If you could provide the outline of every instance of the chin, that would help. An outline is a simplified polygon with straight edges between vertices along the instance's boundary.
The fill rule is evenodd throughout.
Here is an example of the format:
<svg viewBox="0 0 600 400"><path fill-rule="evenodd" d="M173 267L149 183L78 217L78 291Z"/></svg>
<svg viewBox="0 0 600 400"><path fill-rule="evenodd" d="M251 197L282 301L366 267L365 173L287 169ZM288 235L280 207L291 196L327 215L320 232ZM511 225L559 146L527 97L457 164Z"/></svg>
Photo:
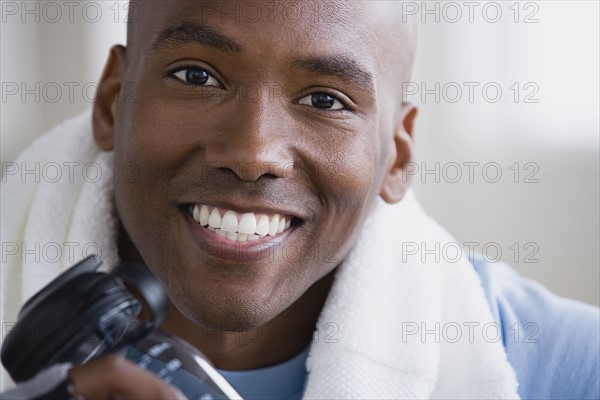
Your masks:
<svg viewBox="0 0 600 400"><path fill-rule="evenodd" d="M273 302L273 297L268 301L255 295L248 295L248 288L243 295L237 292L235 296L230 293L221 292L217 294L200 294L196 292L174 296L170 296L172 302L184 317L198 325L214 330L234 332L248 331L263 326L269 322L285 309L285 305L279 308Z"/></svg>

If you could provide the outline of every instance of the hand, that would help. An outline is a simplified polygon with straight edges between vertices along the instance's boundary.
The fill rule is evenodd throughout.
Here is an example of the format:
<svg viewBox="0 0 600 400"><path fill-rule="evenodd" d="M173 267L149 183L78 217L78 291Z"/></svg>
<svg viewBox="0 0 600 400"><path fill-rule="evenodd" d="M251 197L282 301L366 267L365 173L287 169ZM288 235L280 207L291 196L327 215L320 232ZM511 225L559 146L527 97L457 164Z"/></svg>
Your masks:
<svg viewBox="0 0 600 400"><path fill-rule="evenodd" d="M70 370L69 374L73 387L73 398L80 396L87 400L98 399L168 399L185 399L184 395L177 389L163 381L152 373L141 368L129 361L114 354L110 354L88 363L74 367Z"/></svg>

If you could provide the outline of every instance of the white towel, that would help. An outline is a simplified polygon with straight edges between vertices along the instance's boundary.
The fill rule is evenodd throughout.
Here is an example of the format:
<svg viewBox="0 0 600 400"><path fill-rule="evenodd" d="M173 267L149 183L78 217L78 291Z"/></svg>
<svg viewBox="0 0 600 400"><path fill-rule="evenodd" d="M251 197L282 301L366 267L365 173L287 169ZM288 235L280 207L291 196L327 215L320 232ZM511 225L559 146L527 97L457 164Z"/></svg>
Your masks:
<svg viewBox="0 0 600 400"><path fill-rule="evenodd" d="M478 276L465 257L454 259L452 250L457 248L456 241L442 228L425 214L411 192L399 204L391 206L378 201L349 257L341 264L319 319L318 328L307 361L308 375L305 398L377 399L394 398L518 398L516 376L507 358ZM116 242L117 221L113 200L112 153L101 152L94 143L91 131L91 115L87 112L55 128L40 138L20 156L14 167L32 169L36 162L43 168L53 162L63 166L63 175L57 183L49 167L37 184L30 176L12 172L3 176L2 201L2 313L0 317L3 324L15 321L18 309L22 303L55 276L73 264L73 250L75 260L82 258L84 249L89 253L100 248L106 265L117 261ZM437 254L414 253L415 246L420 249L439 249ZM63 248L61 258L53 260L52 246ZM42 260L35 260L36 245ZM66 174L69 164L74 174Z"/></svg>

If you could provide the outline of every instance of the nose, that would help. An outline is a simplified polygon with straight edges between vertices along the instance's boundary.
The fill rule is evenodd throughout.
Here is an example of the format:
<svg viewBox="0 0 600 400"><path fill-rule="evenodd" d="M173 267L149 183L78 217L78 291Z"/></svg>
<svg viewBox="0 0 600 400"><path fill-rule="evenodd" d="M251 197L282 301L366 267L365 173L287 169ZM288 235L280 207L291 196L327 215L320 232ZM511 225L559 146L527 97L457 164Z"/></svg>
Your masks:
<svg viewBox="0 0 600 400"><path fill-rule="evenodd" d="M206 161L223 169L231 170L243 181L253 182L264 176L283 178L293 170L293 160L289 140L289 132L286 132L284 112L277 103L262 98L238 100L234 111L230 117L223 123L219 133L214 135L211 141L205 148Z"/></svg>

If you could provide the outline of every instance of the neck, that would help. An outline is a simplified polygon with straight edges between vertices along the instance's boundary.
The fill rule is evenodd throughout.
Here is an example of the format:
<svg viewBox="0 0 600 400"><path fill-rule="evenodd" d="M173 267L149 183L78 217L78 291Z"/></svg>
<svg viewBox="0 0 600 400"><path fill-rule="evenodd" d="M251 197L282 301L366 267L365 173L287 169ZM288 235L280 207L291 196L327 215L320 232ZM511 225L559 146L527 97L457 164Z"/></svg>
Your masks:
<svg viewBox="0 0 600 400"><path fill-rule="evenodd" d="M243 370L259 368L277 364L286 361L306 348L312 341L318 318L330 289L337 269L336 268L314 284L293 304L265 325L248 331L236 332L214 330L195 323L184 316L171 303L167 319L160 327L184 339L202 352L213 364L216 368L226 370ZM118 243L120 256L123 261L143 262L143 260L122 226Z"/></svg>
<svg viewBox="0 0 600 400"><path fill-rule="evenodd" d="M334 277L333 271L312 286L294 303L287 309L265 325L248 331L233 332L214 330L194 323L178 312L176 308L172 306L168 317L163 327L188 341L202 352L217 368L227 370L244 370L265 367L286 361L306 348L312 341L318 318Z"/></svg>

